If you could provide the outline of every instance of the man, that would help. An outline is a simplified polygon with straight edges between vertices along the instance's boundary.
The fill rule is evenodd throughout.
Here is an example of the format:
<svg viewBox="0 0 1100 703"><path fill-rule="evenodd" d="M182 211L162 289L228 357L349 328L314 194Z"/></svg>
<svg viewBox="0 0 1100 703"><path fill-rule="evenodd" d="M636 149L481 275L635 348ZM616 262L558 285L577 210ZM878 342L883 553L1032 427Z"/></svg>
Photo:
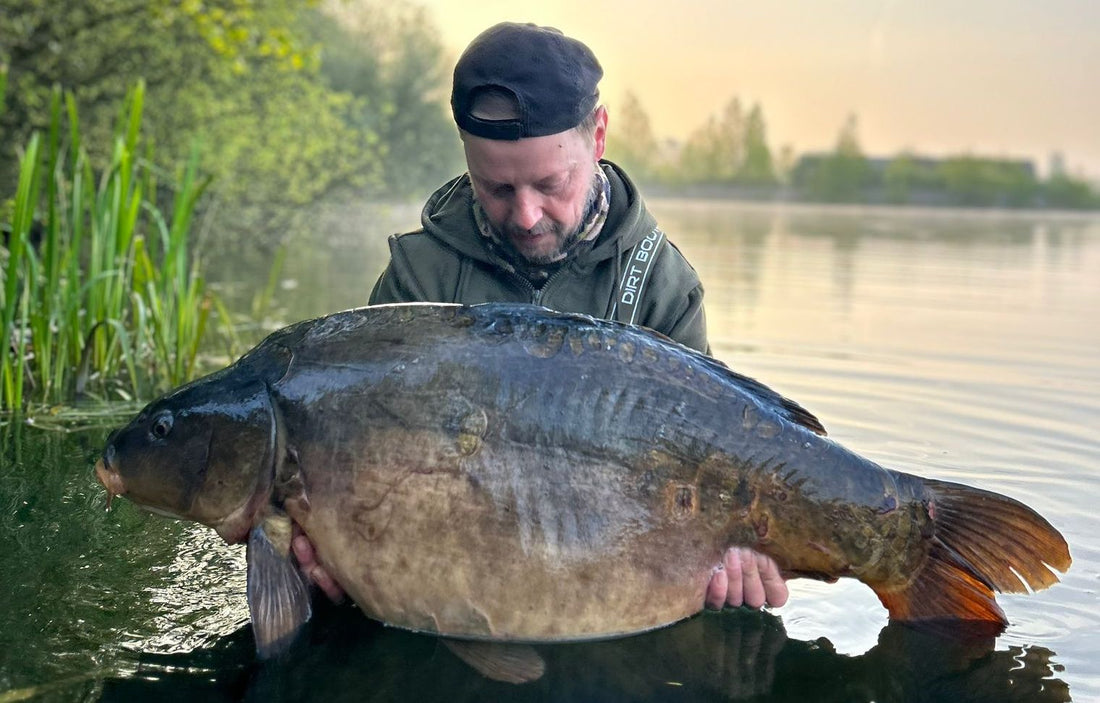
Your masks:
<svg viewBox="0 0 1100 703"><path fill-rule="evenodd" d="M612 163L602 160L609 114L597 101L602 68L588 47L554 29L504 22L485 31L470 44L455 66L451 106L464 146L468 170L433 193L422 212L422 230L390 238L391 260L371 292L369 303L515 301L645 325L705 354L708 350L702 301L703 290L695 271L660 231L630 179ZM716 567L705 598L708 607L783 605L788 591L773 559L746 549L731 549ZM316 563L311 545L303 535L296 536L293 546L304 571L331 597L339 597L340 590Z"/></svg>

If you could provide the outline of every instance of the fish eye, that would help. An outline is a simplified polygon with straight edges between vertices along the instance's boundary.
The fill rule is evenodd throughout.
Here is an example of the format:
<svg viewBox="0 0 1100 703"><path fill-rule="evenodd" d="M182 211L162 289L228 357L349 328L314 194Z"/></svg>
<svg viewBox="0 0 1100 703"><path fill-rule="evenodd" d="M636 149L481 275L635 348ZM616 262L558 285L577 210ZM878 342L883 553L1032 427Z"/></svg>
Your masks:
<svg viewBox="0 0 1100 703"><path fill-rule="evenodd" d="M163 413L154 420L151 429L152 436L157 439L163 439L167 437L172 428L173 422L173 416L169 413Z"/></svg>

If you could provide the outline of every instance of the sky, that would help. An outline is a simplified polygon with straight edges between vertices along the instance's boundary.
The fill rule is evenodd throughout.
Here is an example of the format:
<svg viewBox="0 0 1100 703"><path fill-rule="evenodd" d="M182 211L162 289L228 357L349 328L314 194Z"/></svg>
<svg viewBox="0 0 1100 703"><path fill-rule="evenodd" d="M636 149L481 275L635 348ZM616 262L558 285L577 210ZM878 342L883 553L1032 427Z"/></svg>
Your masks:
<svg viewBox="0 0 1100 703"><path fill-rule="evenodd" d="M1100 182L1100 1L1096 0L630 0L483 0L473 3L444 0L414 0L428 9L454 59L481 30L501 21L530 21L558 28L590 45L606 71L600 90L614 130L615 109L629 90L642 102L658 137L684 138L737 96L746 108L758 102L763 110L773 151L788 144L797 153L831 150L847 115L856 114L861 147L869 156L891 156L907 149L930 157L962 153L1032 159L1044 175L1054 152L1061 152L1068 172Z"/></svg>

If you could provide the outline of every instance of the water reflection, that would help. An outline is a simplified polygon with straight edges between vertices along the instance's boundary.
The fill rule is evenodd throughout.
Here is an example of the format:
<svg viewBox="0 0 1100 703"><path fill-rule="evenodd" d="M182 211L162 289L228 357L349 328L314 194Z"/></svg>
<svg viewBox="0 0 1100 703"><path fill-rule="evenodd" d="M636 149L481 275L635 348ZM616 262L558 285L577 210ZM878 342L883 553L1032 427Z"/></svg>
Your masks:
<svg viewBox="0 0 1100 703"><path fill-rule="evenodd" d="M747 207L739 204L659 201L653 207L667 232L695 265L707 291L707 315L712 347L751 351L798 346L815 355L899 348L911 359L914 352L957 353L998 344L1010 336L1021 342L1009 351L1032 356L1037 363L1097 339L1095 331L1083 334L1078 321L1093 314L1093 306L1100 297L1100 220L1086 217L1034 217L1020 214L948 213L856 208Z"/></svg>
<svg viewBox="0 0 1100 703"><path fill-rule="evenodd" d="M1057 678L1051 650L1035 646L994 650L992 637L970 639L946 638L893 623L882 630L877 645L865 654L853 657L837 654L828 640L802 641L787 637L780 619L768 614L735 611L707 613L675 626L644 635L606 642L539 647L547 662L547 674L538 682L517 686L487 680L464 665L433 638L382 627L362 617L349 617L348 608L322 608L306 642L280 664L251 664L251 639L245 631L188 655L151 655L141 658L140 675L103 681L101 701L131 701L185 694L209 700L446 701L504 700L517 701L805 701L877 701L881 703L919 701L1059 702L1071 700L1066 684Z"/></svg>

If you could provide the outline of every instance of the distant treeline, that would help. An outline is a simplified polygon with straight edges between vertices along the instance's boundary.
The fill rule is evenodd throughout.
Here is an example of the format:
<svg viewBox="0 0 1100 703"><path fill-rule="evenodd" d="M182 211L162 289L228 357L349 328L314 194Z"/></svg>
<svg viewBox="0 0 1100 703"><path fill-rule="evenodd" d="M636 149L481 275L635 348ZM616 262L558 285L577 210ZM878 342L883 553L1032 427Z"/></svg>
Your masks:
<svg viewBox="0 0 1100 703"><path fill-rule="evenodd" d="M984 207L1083 209L1100 207L1100 198L1087 181L1056 172L1045 180L1040 180L1031 161L985 157L967 154L938 159L904 153L889 159L857 159L849 172L838 178L835 169L836 154L807 155L800 158L790 178L792 190L805 199L824 201Z"/></svg>
<svg viewBox="0 0 1100 703"><path fill-rule="evenodd" d="M1084 209L1100 208L1100 194L1085 179L1074 177L1056 168L1047 179L1040 179L1031 161L964 154L935 158L905 152L890 158L870 158L860 149L856 116L850 116L841 128L833 151L798 156L787 146L774 157L767 141L765 118L759 104L744 112L739 100L733 98L721 113L693 132L683 144L657 141L640 101L629 93L621 105L613 106L607 153L652 190L677 194L760 199L784 199L822 202L986 207Z"/></svg>

